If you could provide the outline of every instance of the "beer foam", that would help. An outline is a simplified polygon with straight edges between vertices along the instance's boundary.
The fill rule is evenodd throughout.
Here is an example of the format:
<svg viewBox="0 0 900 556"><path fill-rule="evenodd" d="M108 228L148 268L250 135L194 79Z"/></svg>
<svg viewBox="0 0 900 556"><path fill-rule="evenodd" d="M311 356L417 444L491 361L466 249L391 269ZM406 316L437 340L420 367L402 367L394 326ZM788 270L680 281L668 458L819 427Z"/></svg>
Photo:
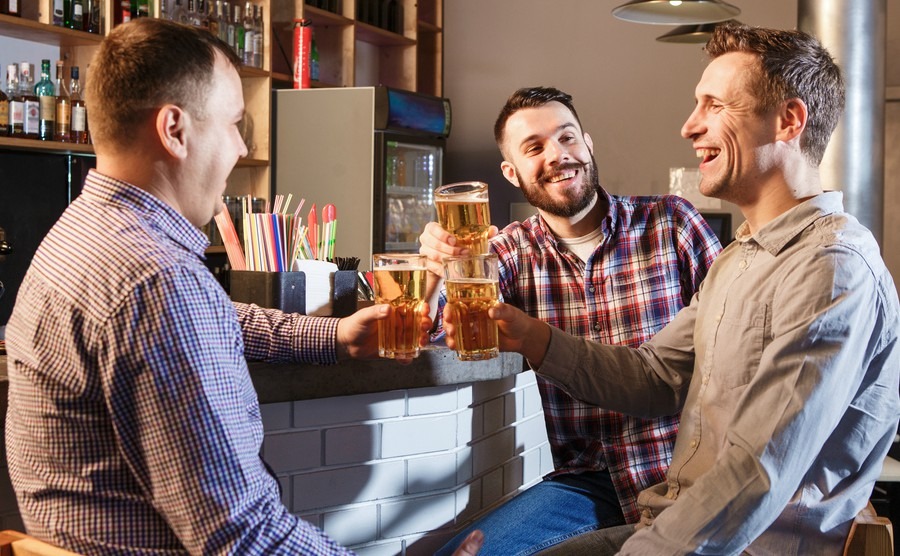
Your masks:
<svg viewBox="0 0 900 556"><path fill-rule="evenodd" d="M482 194L477 193L472 195L458 196L443 198L439 196L436 198L436 202L455 203L479 203L486 204L490 201Z"/></svg>
<svg viewBox="0 0 900 556"><path fill-rule="evenodd" d="M427 267L423 266L414 265L407 263L398 263L394 264L378 266L373 269L376 271L423 271L427 270Z"/></svg>

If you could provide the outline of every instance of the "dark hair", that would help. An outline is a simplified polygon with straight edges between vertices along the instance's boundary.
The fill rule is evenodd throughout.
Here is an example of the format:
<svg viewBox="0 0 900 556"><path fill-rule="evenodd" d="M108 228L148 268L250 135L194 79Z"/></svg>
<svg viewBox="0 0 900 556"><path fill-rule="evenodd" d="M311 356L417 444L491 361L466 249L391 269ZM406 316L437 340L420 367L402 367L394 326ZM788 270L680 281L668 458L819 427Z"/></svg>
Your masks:
<svg viewBox="0 0 900 556"><path fill-rule="evenodd" d="M507 121L513 114L522 109L540 107L554 101L562 104L571 111L580 128L581 123L576 111L572 102L572 96L553 87L532 87L530 88L521 88L511 95L504 105L495 123L494 130L495 139L499 148L503 150L502 145Z"/></svg>
<svg viewBox="0 0 900 556"><path fill-rule="evenodd" d="M89 117L89 124L94 142L100 144L129 144L135 128L149 111L170 103L181 107L197 118L206 117L203 100L207 95L213 78L216 50L238 69L241 61L227 44L207 31L161 19L139 18L117 27L104 39L92 61L85 94Z"/></svg>
<svg viewBox="0 0 900 556"><path fill-rule="evenodd" d="M758 104L756 109L761 112L771 110L788 99L799 98L806 104L808 111L808 120L805 131L801 139L801 150L817 167L821 162L825 149L843 111L845 100L845 89L841 71L829 53L816 38L801 31L767 29L732 23L728 23L717 26L705 49L712 59L731 52L741 52L755 55L759 62L759 70L750 83L757 94Z"/></svg>

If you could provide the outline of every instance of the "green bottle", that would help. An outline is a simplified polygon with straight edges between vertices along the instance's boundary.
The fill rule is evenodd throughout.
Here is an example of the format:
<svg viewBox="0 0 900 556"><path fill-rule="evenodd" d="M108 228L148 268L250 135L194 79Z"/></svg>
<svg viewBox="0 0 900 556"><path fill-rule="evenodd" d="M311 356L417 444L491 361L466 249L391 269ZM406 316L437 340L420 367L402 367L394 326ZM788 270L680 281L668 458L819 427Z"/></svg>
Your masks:
<svg viewBox="0 0 900 556"><path fill-rule="evenodd" d="M34 94L38 97L39 107L39 121L38 132L40 140L53 141L55 130L56 105L55 88L50 76L50 59L43 59L41 67L41 79L34 87Z"/></svg>

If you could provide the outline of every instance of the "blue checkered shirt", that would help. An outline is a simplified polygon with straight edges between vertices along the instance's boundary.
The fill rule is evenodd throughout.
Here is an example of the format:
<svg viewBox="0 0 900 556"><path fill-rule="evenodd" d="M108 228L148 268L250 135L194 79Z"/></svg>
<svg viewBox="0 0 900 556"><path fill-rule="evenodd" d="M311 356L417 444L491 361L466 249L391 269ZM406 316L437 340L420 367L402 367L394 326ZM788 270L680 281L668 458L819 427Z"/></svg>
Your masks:
<svg viewBox="0 0 900 556"><path fill-rule="evenodd" d="M244 358L334 363L336 319L315 319L231 302L202 262L207 239L178 212L146 192L91 171L81 195L71 204L40 246L20 290L7 330L10 390L6 435L9 469L23 521L30 533L83 554L348 554L318 529L289 513L280 500L278 485L259 457L263 434L260 409Z"/></svg>

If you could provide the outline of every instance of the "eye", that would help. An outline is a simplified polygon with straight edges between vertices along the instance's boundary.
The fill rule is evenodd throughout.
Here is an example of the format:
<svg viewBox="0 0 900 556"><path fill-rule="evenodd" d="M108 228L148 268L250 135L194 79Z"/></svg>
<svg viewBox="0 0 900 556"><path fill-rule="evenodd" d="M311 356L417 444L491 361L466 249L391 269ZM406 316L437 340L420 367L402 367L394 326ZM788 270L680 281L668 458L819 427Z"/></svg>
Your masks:
<svg viewBox="0 0 900 556"><path fill-rule="evenodd" d="M539 153L541 150L541 146L538 144L530 144L532 145L527 145L524 150L525 155L531 155Z"/></svg>
<svg viewBox="0 0 900 556"><path fill-rule="evenodd" d="M575 136L570 134L568 134L561 137L560 142L564 144L572 143L576 140Z"/></svg>

